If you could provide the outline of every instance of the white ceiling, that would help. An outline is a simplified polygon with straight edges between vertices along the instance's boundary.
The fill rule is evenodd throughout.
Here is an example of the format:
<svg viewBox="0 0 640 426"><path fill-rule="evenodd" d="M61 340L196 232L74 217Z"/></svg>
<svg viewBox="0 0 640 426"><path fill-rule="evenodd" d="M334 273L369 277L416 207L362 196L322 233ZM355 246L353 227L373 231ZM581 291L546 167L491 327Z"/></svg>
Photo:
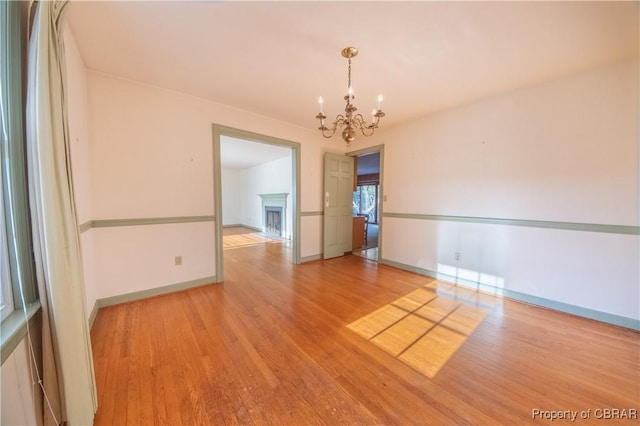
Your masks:
<svg viewBox="0 0 640 426"><path fill-rule="evenodd" d="M352 81L359 110L368 115L379 93L385 95L383 126L391 126L438 110L611 62L639 56L639 2L308 2L254 2L122 1L75 2L68 7L67 18L87 68L187 93L315 130L319 94L325 98L324 112L330 117L343 111L347 81L347 61L339 55L342 48L352 44L361 52L353 61Z"/></svg>
<svg viewBox="0 0 640 426"><path fill-rule="evenodd" d="M263 143L234 138L222 135L220 138L221 152L221 163L224 168L242 169L251 167L286 157L292 156L292 149L284 147Z"/></svg>

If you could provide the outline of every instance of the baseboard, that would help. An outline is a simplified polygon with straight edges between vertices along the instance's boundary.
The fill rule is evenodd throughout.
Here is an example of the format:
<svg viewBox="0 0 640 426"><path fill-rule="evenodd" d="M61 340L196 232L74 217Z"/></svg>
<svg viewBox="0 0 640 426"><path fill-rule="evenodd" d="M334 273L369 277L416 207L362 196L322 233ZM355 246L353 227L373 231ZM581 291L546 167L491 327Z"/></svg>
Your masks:
<svg viewBox="0 0 640 426"><path fill-rule="evenodd" d="M257 232L262 232L262 228L259 228L254 226L242 224L230 224L226 225L223 225L223 228L240 227L247 228L253 230Z"/></svg>
<svg viewBox="0 0 640 426"><path fill-rule="evenodd" d="M300 264L313 261L318 260L322 258L322 254L316 254L318 255L314 255L303 257L300 258L299 261Z"/></svg>
<svg viewBox="0 0 640 426"><path fill-rule="evenodd" d="M98 299L96 303L99 309L100 308L125 303L171 293L210 284L217 283L218 281L216 276L211 276L180 283L130 293L104 298Z"/></svg>
<svg viewBox="0 0 640 426"><path fill-rule="evenodd" d="M95 301L92 309L89 316L88 321L89 329L91 330L95 321L99 309L99 305L98 301Z"/></svg>
<svg viewBox="0 0 640 426"><path fill-rule="evenodd" d="M464 286L518 301L578 316L635 330L640 332L640 320L594 310L553 300L527 294L520 292L462 279L458 277L404 264L386 259L380 258L379 263L391 266L400 269Z"/></svg>

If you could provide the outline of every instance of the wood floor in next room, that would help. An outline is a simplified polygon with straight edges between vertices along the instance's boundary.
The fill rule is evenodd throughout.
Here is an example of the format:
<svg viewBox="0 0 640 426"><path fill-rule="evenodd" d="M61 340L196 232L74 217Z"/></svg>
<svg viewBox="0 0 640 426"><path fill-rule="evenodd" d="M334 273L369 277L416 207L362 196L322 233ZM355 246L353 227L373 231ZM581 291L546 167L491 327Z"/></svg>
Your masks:
<svg viewBox="0 0 640 426"><path fill-rule="evenodd" d="M92 337L99 404L95 425L184 424L218 425L223 424L436 424L563 424L533 415L535 410L591 410L590 418L575 423L603 424L595 414L597 409L638 409L640 398L639 333L630 330L506 300L477 295L477 306L467 291L457 297L455 288L356 256L291 265L288 244L254 243L225 251L225 282L99 310L92 332ZM405 318L398 308L417 314L412 324L432 321L430 341L447 348L447 336L454 336L457 347L448 350L443 363L422 371L413 362L423 356L415 348L429 352L431 345L417 343L409 349L399 349L396 343L408 336L403 331L384 336L396 323L387 323L379 330L370 331L381 322L376 314L388 309ZM433 315L453 301L481 307L480 315L465 308L457 319L452 314L437 320ZM466 340L451 331L463 326ZM638 425L635 418L621 423Z"/></svg>

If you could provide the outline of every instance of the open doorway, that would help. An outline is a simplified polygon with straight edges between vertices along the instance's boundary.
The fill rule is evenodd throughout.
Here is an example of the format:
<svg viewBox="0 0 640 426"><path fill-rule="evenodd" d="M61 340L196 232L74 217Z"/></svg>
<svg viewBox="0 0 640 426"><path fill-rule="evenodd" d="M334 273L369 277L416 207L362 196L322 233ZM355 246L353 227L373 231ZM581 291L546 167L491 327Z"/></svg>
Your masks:
<svg viewBox="0 0 640 426"><path fill-rule="evenodd" d="M292 232L292 215L291 202L293 178L292 148L222 135L220 142L221 153L223 249L230 250L263 244L282 244L290 248ZM283 251L283 256L290 258L290 251Z"/></svg>
<svg viewBox="0 0 640 426"><path fill-rule="evenodd" d="M216 217L216 282L224 282L224 250L247 247L258 244L277 243L286 244L290 249L284 252L289 262L298 263L299 255L299 187L300 153L299 144L292 142L236 129L213 125L214 187L214 198Z"/></svg>
<svg viewBox="0 0 640 426"><path fill-rule="evenodd" d="M355 157L355 177L353 197L353 217L362 219L354 222L363 227L362 237L355 231L353 237L359 240L354 242L353 254L377 261L380 255L380 237L382 198L381 162L382 154L382 146L349 154Z"/></svg>

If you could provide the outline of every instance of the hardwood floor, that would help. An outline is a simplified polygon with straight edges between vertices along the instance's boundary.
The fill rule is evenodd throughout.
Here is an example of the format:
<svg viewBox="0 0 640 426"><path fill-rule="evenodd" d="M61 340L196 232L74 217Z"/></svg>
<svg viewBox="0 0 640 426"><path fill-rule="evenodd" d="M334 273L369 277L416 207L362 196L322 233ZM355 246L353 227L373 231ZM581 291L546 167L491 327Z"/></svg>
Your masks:
<svg viewBox="0 0 640 426"><path fill-rule="evenodd" d="M497 304L431 379L346 327L350 324L434 281L430 279L353 256L293 266L283 252L290 249L284 244L264 243L225 251L225 282L99 310L92 332L99 407L94 424L134 425L143 424L439 424L570 424L570 420L553 420L538 415L532 420L533 410L576 410L578 423L603 423L604 409L639 409L640 393L640 333L629 330L507 300ZM639 424L637 418L604 422L612 424ZM583 410L590 410L588 420L579 419Z"/></svg>

